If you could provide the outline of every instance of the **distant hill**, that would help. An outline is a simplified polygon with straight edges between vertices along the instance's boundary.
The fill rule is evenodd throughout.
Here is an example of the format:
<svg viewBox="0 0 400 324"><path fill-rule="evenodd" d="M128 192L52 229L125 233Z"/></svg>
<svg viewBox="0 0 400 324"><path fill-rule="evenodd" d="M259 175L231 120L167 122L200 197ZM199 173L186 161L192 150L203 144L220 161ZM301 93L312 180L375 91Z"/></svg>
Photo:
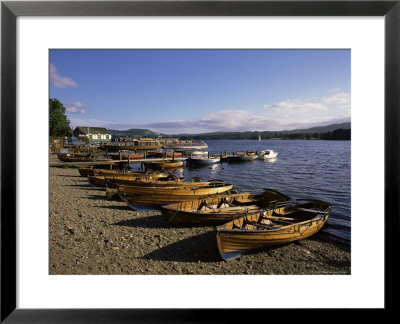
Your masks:
<svg viewBox="0 0 400 324"><path fill-rule="evenodd" d="M140 138L157 138L158 136L162 136L163 134L146 129L139 129L119 130L115 130L109 129L113 137L119 137Z"/></svg>
<svg viewBox="0 0 400 324"><path fill-rule="evenodd" d="M349 122L344 122L346 123L337 124L333 124L325 126L319 126L306 129L286 130L282 131L282 133L320 133L331 132L337 129L351 129L351 123Z"/></svg>
<svg viewBox="0 0 400 324"><path fill-rule="evenodd" d="M336 130L341 129L346 130L349 135L350 133L351 125L350 121L345 123L337 124L330 124L332 125L314 127L306 129L285 130L281 131L255 131L233 132L215 132L196 134L179 134L173 136L183 139L193 139L197 140L202 139L202 140L213 139L258 139L259 134L262 139L274 139L272 138L281 139L320 139L322 134L330 133Z"/></svg>
<svg viewBox="0 0 400 324"><path fill-rule="evenodd" d="M139 138L143 137L156 138L159 136L166 137L173 137L183 139L205 140L210 139L258 139L259 134L262 139L332 139L332 133L339 134L337 130L344 130L344 132L340 132L340 139L350 139L351 127L351 122L345 122L345 123L326 125L328 126L321 126L303 129L276 131L255 131L233 132L219 132L221 131L207 133L193 134L181 134L167 135L146 129L113 130L109 129L113 136L114 137L122 137Z"/></svg>

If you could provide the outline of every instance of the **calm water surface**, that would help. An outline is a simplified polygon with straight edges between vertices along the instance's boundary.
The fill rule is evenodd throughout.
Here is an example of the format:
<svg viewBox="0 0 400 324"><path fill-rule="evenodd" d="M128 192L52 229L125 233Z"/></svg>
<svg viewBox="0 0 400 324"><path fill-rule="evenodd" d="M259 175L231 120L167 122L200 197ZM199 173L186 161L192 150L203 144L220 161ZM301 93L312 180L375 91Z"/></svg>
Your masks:
<svg viewBox="0 0 400 324"><path fill-rule="evenodd" d="M230 154L237 151L252 151L270 149L277 151L279 156L273 161L256 160L240 163L232 163L224 162L216 165L193 168L184 167L174 173L189 179L195 176L201 176L203 180L220 179L232 184L242 192L260 193L264 187L275 189L293 198L311 198L320 199L332 203L332 211L327 223L320 231L320 235L329 240L339 242L350 245L351 235L351 177L350 173L351 157L351 141L275 140L207 140L209 153L226 152Z"/></svg>

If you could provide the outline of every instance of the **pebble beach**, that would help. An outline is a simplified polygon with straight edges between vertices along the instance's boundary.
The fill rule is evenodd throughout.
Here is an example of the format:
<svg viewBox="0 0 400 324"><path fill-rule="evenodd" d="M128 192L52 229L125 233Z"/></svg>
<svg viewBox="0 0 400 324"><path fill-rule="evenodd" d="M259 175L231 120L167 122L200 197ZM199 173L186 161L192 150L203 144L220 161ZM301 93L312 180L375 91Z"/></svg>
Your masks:
<svg viewBox="0 0 400 324"><path fill-rule="evenodd" d="M185 275L193 274L198 275L238 275L243 274L258 275L316 275L320 274L335 275L351 275L351 254L349 248L325 241L317 234L307 239L280 246L264 248L227 262L222 260L218 252L215 227L182 227L167 223L161 217L160 212L133 211L121 200L108 196L104 188L90 186L86 178L80 176L77 168L67 167L50 167L50 190L49 241L50 247L49 274L59 275L86 274ZM50 155L50 161L57 161L57 155Z"/></svg>

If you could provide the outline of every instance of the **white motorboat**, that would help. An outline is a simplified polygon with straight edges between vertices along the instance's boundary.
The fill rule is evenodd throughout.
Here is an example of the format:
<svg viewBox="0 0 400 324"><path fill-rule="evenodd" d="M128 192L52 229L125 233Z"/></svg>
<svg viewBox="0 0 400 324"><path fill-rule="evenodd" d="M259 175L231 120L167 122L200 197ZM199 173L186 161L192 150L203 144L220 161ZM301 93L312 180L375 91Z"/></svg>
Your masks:
<svg viewBox="0 0 400 324"><path fill-rule="evenodd" d="M208 156L210 154L206 151L205 151L196 150L192 151L188 154L194 157L204 156Z"/></svg>
<svg viewBox="0 0 400 324"><path fill-rule="evenodd" d="M259 159L272 159L277 157L278 153L272 150L263 150L263 152L262 150L258 156Z"/></svg>

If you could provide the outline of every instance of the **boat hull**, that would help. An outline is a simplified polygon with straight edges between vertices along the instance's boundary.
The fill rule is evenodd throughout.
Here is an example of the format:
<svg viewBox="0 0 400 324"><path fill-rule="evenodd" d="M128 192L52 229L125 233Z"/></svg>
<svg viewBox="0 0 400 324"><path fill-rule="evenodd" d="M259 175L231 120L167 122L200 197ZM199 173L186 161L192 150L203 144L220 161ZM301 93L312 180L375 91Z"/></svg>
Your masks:
<svg viewBox="0 0 400 324"><path fill-rule="evenodd" d="M318 213L309 219L285 225L275 228L271 227L268 229L259 230L255 225L253 229L241 229L244 221L256 222L260 215L259 213L247 216L240 217L224 225L217 228L217 243L219 252L222 258L227 261L238 257L248 251L258 249L263 247L283 244L307 238L318 232L325 224L329 216L330 206L328 211ZM281 212L284 208L273 209L263 212L268 217L272 216L274 212Z"/></svg>
<svg viewBox="0 0 400 324"><path fill-rule="evenodd" d="M113 160L128 160L142 159L144 158L144 154L120 154L122 155L116 154L112 154L111 156Z"/></svg>
<svg viewBox="0 0 400 324"><path fill-rule="evenodd" d="M155 161L153 162L145 162L143 163L145 168L148 169L166 169L179 168L183 166L183 161Z"/></svg>
<svg viewBox="0 0 400 324"><path fill-rule="evenodd" d="M224 185L213 187L212 185L200 187L195 186L189 187L183 187L179 186L171 187L154 187L150 186L146 187L140 186L130 186L120 185L118 189L120 196L124 198L128 205L139 206L158 206L160 209L162 205L166 205L177 202L194 200L220 194L232 189L233 185L229 184L224 184Z"/></svg>
<svg viewBox="0 0 400 324"><path fill-rule="evenodd" d="M112 159L104 158L90 157L74 156L70 156L62 154L58 154L58 159L63 162L88 162L107 161L112 161Z"/></svg>
<svg viewBox="0 0 400 324"><path fill-rule="evenodd" d="M201 199L184 202L175 203L163 206L161 209L162 216L165 221L179 224L202 225L219 225L246 214L250 214L260 212L261 208L265 208L271 204L275 205L278 201L284 205L286 201L291 198L277 192L269 192L263 195L252 195L249 193L231 194L227 195L224 194L213 198Z"/></svg>
<svg viewBox="0 0 400 324"><path fill-rule="evenodd" d="M116 188L120 185L152 186L175 186L184 185L182 179L175 176L169 175L162 176L162 174L154 173L155 174L150 173L148 174L144 173L142 174L105 174L90 176L88 176L88 182L92 185L103 187Z"/></svg>
<svg viewBox="0 0 400 324"><path fill-rule="evenodd" d="M262 154L259 155L258 158L264 160L275 159L278 155L278 153L271 150L269 152L268 150L266 154L265 152L267 151L263 151Z"/></svg>
<svg viewBox="0 0 400 324"><path fill-rule="evenodd" d="M186 160L186 164L189 166L201 166L215 164L220 162L220 158L189 158Z"/></svg>
<svg viewBox="0 0 400 324"><path fill-rule="evenodd" d="M112 175L115 177L121 177L146 176L150 176L150 175L154 178L165 177L169 174L158 172L154 172L150 173L138 172L124 171L114 170L100 169L93 167L95 168L79 168L78 170L81 176L85 177L89 176L102 175Z"/></svg>

